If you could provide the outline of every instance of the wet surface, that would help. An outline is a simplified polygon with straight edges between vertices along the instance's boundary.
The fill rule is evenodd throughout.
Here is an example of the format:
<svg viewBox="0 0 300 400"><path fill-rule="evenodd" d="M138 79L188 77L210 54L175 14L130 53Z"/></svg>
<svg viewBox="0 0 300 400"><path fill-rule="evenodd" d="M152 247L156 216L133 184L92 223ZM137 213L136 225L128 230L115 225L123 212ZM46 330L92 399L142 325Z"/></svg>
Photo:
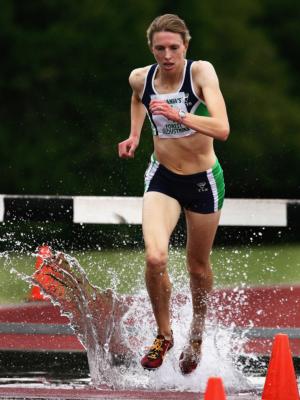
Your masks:
<svg viewBox="0 0 300 400"><path fill-rule="evenodd" d="M203 393L197 392L190 392L186 391L182 392L169 391L139 390L113 390L105 388L98 388L80 387L78 384L73 386L62 386L58 387L47 385L41 386L34 384L17 386L10 384L6 387L0 386L0 398L8 400L9 399L60 399L65 400L70 399L99 399L103 400L108 399L120 400L126 399L137 400L141 399L146 400L162 399L169 400L199 400L204 398ZM248 391L250 392L230 393L227 394L227 400L250 400L260 399L260 391Z"/></svg>
<svg viewBox="0 0 300 400"><path fill-rule="evenodd" d="M259 400L269 359L273 336L278 326L295 331L299 326L298 305L292 299L299 298L300 288L269 288L221 290L213 293L203 344L203 355L201 363L195 372L186 378L181 375L178 366L179 355L186 341L191 317L191 306L189 297L180 295L174 297L172 305L174 335L176 339L174 348L159 370L150 373L143 370L138 362L153 335L154 324L148 298L144 296L131 297L118 295L111 290L102 290L90 284L84 271L75 259L59 254L43 262L32 277L20 276L29 282L37 284L41 290L56 306L47 301L44 306L27 304L21 308L2 310L2 326L0 360L0 398L5 399L145 399L202 399L208 376L222 376L228 400ZM299 353L298 342L293 342L295 349L294 365L299 368ZM284 323L277 324L276 315L283 319Z"/></svg>

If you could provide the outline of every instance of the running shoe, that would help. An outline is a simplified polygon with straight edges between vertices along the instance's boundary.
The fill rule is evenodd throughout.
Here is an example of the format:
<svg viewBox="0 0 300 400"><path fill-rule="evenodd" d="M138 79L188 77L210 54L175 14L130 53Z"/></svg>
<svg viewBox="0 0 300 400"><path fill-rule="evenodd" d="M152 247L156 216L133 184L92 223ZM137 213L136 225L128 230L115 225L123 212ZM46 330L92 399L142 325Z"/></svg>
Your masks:
<svg viewBox="0 0 300 400"><path fill-rule="evenodd" d="M201 357L201 348L202 342L201 338L196 340L190 340L189 344L186 346L180 356L179 362L179 366L182 373L182 374L186 375L192 373L197 367L200 361Z"/></svg>
<svg viewBox="0 0 300 400"><path fill-rule="evenodd" d="M142 358L141 363L142 367L145 369L149 370L153 370L158 368L162 365L164 358L166 354L173 346L174 345L173 334L171 334L171 336L170 340L166 339L163 335L158 335L154 341L153 345L150 348L147 354Z"/></svg>

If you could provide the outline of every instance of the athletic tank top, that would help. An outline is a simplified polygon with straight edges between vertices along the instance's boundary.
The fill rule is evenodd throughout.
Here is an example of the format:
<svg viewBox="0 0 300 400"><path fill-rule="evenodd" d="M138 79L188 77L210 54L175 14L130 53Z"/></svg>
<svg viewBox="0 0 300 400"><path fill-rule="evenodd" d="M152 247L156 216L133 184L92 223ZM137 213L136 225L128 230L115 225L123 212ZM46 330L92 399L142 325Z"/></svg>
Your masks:
<svg viewBox="0 0 300 400"><path fill-rule="evenodd" d="M181 86L177 92L164 94L159 94L154 87L154 79L158 68L158 64L154 64L150 67L145 80L144 91L142 97L142 102L146 108L148 117L150 121L153 135L157 135L162 138L178 138L188 136L197 132L180 123L168 119L161 115L152 115L149 109L149 104L152 99L157 99L164 100L171 105L179 110L180 109L193 114L204 116L210 116L205 103L195 92L193 87L191 67L193 62L192 60L186 60L184 70Z"/></svg>

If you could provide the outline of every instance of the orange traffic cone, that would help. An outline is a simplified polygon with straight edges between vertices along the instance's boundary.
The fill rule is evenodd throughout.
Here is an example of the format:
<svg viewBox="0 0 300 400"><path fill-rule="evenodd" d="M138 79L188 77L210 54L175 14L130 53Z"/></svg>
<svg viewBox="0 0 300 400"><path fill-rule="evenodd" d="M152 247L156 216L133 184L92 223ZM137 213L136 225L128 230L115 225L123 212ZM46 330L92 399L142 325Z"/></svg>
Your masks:
<svg viewBox="0 0 300 400"><path fill-rule="evenodd" d="M262 396L262 400L299 400L299 394L293 362L289 342L289 337L285 334L277 334L273 343L271 358L268 368Z"/></svg>
<svg viewBox="0 0 300 400"><path fill-rule="evenodd" d="M210 377L208 380L204 397L204 400L226 400L226 397L224 388L222 380L220 377Z"/></svg>
<svg viewBox="0 0 300 400"><path fill-rule="evenodd" d="M44 261L44 259L52 256L52 252L50 247L46 245L43 245L38 247L38 254L36 260L35 269L37 270L40 268ZM44 301L48 300L42 294L39 287L37 286L32 286L29 298L30 301Z"/></svg>

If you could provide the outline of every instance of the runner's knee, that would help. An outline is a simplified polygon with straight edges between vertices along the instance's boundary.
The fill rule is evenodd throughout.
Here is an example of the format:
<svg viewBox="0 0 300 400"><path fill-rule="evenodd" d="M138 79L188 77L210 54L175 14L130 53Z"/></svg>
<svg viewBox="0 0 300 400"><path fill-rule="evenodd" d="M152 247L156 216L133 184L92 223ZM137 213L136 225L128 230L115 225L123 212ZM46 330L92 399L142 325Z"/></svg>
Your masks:
<svg viewBox="0 0 300 400"><path fill-rule="evenodd" d="M209 263L202 263L204 264L190 265L188 267L191 287L195 290L199 289L201 294L203 290L207 293L211 291L213 287L213 273L211 267Z"/></svg>
<svg viewBox="0 0 300 400"><path fill-rule="evenodd" d="M166 252L162 251L148 251L146 254L146 262L147 272L154 274L157 274L162 273L166 271L167 265L168 256Z"/></svg>
<svg viewBox="0 0 300 400"><path fill-rule="evenodd" d="M212 275L212 271L210 263L208 260L194 259L188 258L188 262L187 267L190 277L197 279L204 279L202 280L209 279Z"/></svg>

